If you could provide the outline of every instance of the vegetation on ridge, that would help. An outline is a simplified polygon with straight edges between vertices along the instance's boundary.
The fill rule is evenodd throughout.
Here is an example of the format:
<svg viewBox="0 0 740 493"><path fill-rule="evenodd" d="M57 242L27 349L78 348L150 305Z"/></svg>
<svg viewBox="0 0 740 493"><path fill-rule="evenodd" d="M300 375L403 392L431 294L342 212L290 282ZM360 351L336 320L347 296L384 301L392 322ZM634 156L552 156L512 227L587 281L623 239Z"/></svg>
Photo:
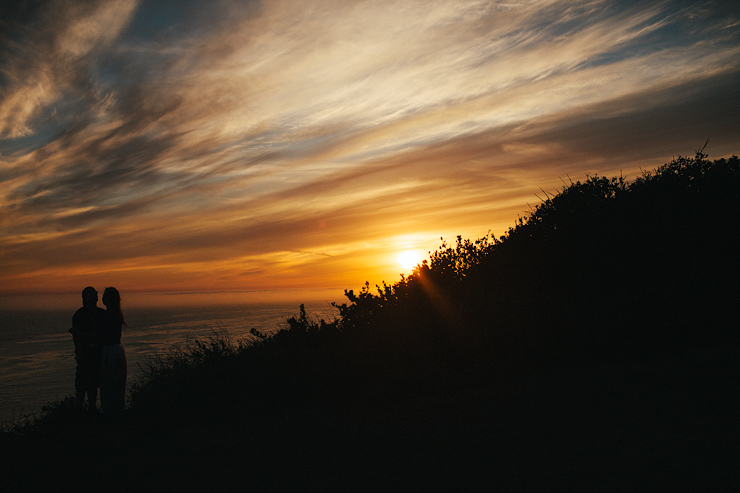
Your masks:
<svg viewBox="0 0 740 493"><path fill-rule="evenodd" d="M367 286L359 294L347 293L352 304L340 306L342 331L362 332L378 342L412 332L411 343L439 341L438 350L485 348L484 353L499 358L582 357L601 352L707 341L730 327L730 305L738 293L736 282L739 264L736 252L740 231L740 164L737 157L709 162L701 152L693 158L680 157L629 184L622 178L589 177L586 181L573 183L547 199L498 239L490 235L476 241L458 239L455 246L444 245L409 277L391 286L384 285L373 295Z"/></svg>
<svg viewBox="0 0 740 493"><path fill-rule="evenodd" d="M453 246L445 243L410 275L372 290L368 284L359 292L345 291L349 302L337 306L340 315L334 320L312 319L301 306L300 314L287 320L287 327L270 338L254 330L255 340L234 345L217 338L207 343L197 342L185 356L154 363L145 379L134 386L131 398L131 414L149 420L159 411L171 420L180 412L183 419L240 409L272 408L367 391L370 387L386 394L470 385L496 375L620 354L634 354L669 347L719 343L735 337L730 307L738 295L737 280L740 268L736 253L740 230L740 163L737 157L710 161L700 152L693 158L679 157L629 184L622 178L591 176L585 181L572 183L544 201L501 237L487 236L473 241L459 237Z"/></svg>

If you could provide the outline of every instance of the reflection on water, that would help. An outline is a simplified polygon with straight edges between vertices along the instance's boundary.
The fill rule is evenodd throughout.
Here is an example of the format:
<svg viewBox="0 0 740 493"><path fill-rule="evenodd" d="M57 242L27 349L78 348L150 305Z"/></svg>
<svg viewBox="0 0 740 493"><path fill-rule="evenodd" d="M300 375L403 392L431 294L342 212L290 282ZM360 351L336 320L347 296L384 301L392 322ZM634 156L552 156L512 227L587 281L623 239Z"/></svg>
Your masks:
<svg viewBox="0 0 740 493"><path fill-rule="evenodd" d="M15 419L23 413L38 412L45 403L61 399L74 393L74 377L75 371L74 348L69 330L72 316L77 307L73 306L68 310L0 310L0 422ZM298 306L295 302L247 305L155 308L149 307L125 309L126 320L129 326L123 333L122 342L127 352L129 367L129 382L140 375L140 366L153 357L165 353L174 346L196 339L201 339L227 333L233 341L251 338L248 331L254 327L266 332L279 330L287 318L298 313ZM308 311L328 320L334 317L335 311L328 302L305 303Z"/></svg>

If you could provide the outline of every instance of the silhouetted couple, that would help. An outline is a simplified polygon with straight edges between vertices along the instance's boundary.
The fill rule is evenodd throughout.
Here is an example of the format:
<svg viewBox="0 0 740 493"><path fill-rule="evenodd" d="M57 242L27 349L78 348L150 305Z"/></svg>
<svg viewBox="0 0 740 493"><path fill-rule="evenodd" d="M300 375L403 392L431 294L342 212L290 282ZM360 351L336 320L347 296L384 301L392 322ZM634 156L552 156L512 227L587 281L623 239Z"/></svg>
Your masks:
<svg viewBox="0 0 740 493"><path fill-rule="evenodd" d="M102 414L105 418L120 419L124 414L127 370L126 354L121 342L122 329L126 326L121 309L120 295L117 289L110 287L105 289L102 300L107 310L97 307L98 293L93 287L88 286L82 292L83 305L73 316L73 326L70 330L73 336L77 366L75 379L76 397L76 408L81 414L84 410L85 396L87 396L87 408L90 413L97 413L96 402L99 387Z"/></svg>

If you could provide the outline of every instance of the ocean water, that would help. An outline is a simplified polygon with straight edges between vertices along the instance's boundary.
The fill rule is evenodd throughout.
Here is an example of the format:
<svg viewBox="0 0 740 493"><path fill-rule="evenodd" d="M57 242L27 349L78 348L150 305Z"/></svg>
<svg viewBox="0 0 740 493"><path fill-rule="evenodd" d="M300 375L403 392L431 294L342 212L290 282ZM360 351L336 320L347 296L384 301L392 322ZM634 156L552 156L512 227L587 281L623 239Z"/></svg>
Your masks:
<svg viewBox="0 0 740 493"><path fill-rule="evenodd" d="M13 422L25 414L39 413L43 405L74 394L75 359L72 338L68 331L71 326L71 318L78 305L67 309L0 308L0 422ZM268 333L284 328L287 317L299 314L299 303L277 302L229 305L145 307L123 307L128 326L123 332L122 343L127 351L129 384L141 375L141 367L154 357L165 354L174 347L192 340L227 334L233 341L252 338L248 333L252 327ZM307 312L328 320L333 319L336 312L328 302L305 303Z"/></svg>

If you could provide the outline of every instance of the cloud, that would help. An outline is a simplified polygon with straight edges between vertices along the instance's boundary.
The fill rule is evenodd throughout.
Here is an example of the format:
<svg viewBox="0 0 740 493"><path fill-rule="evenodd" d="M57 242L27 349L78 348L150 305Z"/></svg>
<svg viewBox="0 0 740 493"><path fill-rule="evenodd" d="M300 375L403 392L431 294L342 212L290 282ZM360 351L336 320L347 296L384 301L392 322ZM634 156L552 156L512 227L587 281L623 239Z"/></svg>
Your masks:
<svg viewBox="0 0 740 493"><path fill-rule="evenodd" d="M12 35L2 40L2 52L6 61L3 72L4 82L0 96L0 137L17 137L33 133L33 121L48 105L53 104L66 93L74 97L94 97L94 87L90 87L86 75L95 59L112 43L128 23L137 3L131 0L113 0L93 2L38 2L36 13L20 12L33 20L26 25L9 22L14 28Z"/></svg>
<svg viewBox="0 0 740 493"><path fill-rule="evenodd" d="M602 1L563 2L415 1L133 2L38 2L36 10L13 12L9 33L0 42L2 73L0 88L0 253L9 283L51 272L117 272L128 284L166 278L168 287L183 281L198 289L210 267L230 282L266 282L271 268L275 284L301 278L306 284L318 272L345 280L378 260L373 252L396 246L389 238L484 234L489 228L501 233L526 207L540 187L557 187L564 175L630 169L658 164L677 152L690 152L708 137L726 154L738 144L737 94L740 53L738 13L711 3L662 2L649 4Z"/></svg>

